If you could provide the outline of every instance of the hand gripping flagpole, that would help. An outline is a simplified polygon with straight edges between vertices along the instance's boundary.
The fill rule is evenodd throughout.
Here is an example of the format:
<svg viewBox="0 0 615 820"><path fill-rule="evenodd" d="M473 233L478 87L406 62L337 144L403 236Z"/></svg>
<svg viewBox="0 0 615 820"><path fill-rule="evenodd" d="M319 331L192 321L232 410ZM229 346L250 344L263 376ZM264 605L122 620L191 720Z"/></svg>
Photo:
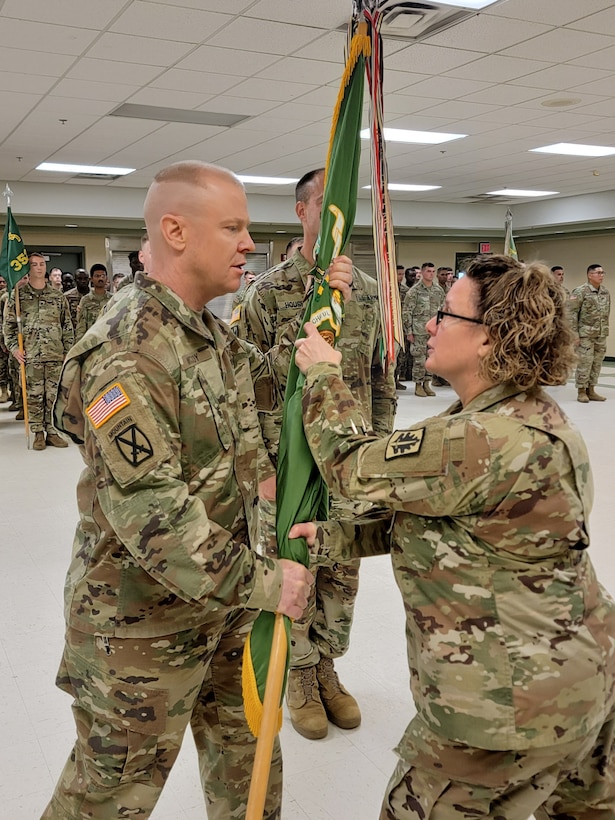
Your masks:
<svg viewBox="0 0 615 820"><path fill-rule="evenodd" d="M20 307L19 288L18 281L15 285L15 307L18 335L18 348L22 356L19 362L20 366L20 379L22 391L22 396L24 416L24 425L27 448L30 449L29 422L26 378L25 365L23 360L25 353L23 338L23 328ZM7 220L6 230L7 244L10 240L10 232L11 212L10 208L12 192L7 182L3 194L6 200ZM7 265L11 262L7 253Z"/></svg>

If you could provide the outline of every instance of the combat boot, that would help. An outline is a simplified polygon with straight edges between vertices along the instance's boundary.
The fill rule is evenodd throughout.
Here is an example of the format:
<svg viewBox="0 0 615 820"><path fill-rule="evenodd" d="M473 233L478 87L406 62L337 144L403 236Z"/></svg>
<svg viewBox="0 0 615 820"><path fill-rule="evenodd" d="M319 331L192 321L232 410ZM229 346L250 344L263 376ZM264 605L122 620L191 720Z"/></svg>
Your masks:
<svg viewBox="0 0 615 820"><path fill-rule="evenodd" d="M416 382L415 385L415 396L422 397L427 397L427 394L424 389L424 386L422 382Z"/></svg>
<svg viewBox="0 0 615 820"><path fill-rule="evenodd" d="M68 443L56 433L47 433L46 440L46 445L59 448L64 448L68 447Z"/></svg>
<svg viewBox="0 0 615 820"><path fill-rule="evenodd" d="M22 407L20 408L19 408L16 417L15 415L15 420L21 421L25 419L24 408Z"/></svg>
<svg viewBox="0 0 615 820"><path fill-rule="evenodd" d="M594 387L594 385L590 385L587 389L587 396L589 401L606 401L606 397L596 393Z"/></svg>
<svg viewBox="0 0 615 820"><path fill-rule="evenodd" d="M358 727L361 722L361 713L356 699L341 685L333 664L333 659L322 657L316 667L316 671L322 702L329 720L335 725L343 729L350 729Z"/></svg>
<svg viewBox="0 0 615 820"><path fill-rule="evenodd" d="M587 388L578 388L578 390L577 401L583 403L589 403L589 397L587 393Z"/></svg>
<svg viewBox="0 0 615 820"><path fill-rule="evenodd" d="M293 727L299 734L308 739L318 739L326 737L328 730L328 719L319 692L319 688L315 665L310 667L290 669L288 677L287 698L287 703Z"/></svg>
<svg viewBox="0 0 615 820"><path fill-rule="evenodd" d="M44 450L46 447L45 436L43 432L35 432L35 437L33 445L33 450Z"/></svg>
<svg viewBox="0 0 615 820"><path fill-rule="evenodd" d="M423 388L425 393L427 397L432 397L436 395L436 393L431 389L429 380L424 380L423 383Z"/></svg>
<svg viewBox="0 0 615 820"><path fill-rule="evenodd" d="M3 385L4 386L0 386L0 403L4 403L8 402L9 398L7 387Z"/></svg>

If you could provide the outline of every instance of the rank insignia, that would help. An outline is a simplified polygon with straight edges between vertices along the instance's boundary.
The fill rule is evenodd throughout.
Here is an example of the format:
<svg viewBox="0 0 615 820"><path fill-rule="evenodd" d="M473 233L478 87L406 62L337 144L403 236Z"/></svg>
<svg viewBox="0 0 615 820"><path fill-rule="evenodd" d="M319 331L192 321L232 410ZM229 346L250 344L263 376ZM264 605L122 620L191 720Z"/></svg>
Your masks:
<svg viewBox="0 0 615 820"><path fill-rule="evenodd" d="M391 436L388 442L385 454L385 460L390 460L398 457L405 456L416 455L420 451L425 431L425 427L417 430L398 431Z"/></svg>
<svg viewBox="0 0 615 820"><path fill-rule="evenodd" d="M154 451L150 442L146 435L138 428L136 424L132 424L116 436L115 442L122 457L132 466L137 467L145 461L153 456Z"/></svg>
<svg viewBox="0 0 615 820"><path fill-rule="evenodd" d="M118 381L101 394L87 407L85 412L95 429L100 428L103 424L120 410L130 404L130 399Z"/></svg>

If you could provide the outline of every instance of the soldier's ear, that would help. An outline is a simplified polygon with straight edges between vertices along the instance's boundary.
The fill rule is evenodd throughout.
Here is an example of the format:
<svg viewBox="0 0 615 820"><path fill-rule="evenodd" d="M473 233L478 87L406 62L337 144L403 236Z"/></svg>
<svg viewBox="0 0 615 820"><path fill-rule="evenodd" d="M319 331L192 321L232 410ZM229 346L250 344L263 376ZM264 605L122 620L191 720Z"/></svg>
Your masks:
<svg viewBox="0 0 615 820"><path fill-rule="evenodd" d="M160 232L167 244L175 250L179 251L183 250L186 244L186 227L184 219L180 216L172 214L164 214L160 220Z"/></svg>
<svg viewBox="0 0 615 820"><path fill-rule="evenodd" d="M295 205L295 211L297 216L299 220L303 223L305 216L305 203L301 201L297 201Z"/></svg>

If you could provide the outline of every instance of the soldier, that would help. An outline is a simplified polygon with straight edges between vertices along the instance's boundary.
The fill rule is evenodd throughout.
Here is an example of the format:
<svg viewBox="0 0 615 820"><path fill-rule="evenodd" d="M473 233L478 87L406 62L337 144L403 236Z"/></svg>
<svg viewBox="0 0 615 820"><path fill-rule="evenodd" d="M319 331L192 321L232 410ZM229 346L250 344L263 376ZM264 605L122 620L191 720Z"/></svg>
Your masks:
<svg viewBox="0 0 615 820"><path fill-rule="evenodd" d="M397 390L407 390L406 386L403 382L408 378L408 369L411 373L411 358L409 352L409 347L407 344L404 349L399 349L396 363L395 378ZM403 264L397 264L396 268L400 299L402 306L409 288L405 281L405 269ZM408 361L410 357L410 364Z"/></svg>
<svg viewBox="0 0 615 820"><path fill-rule="evenodd" d="M116 292L133 283L137 272L145 271L143 251L143 246L142 249L138 251L131 251L128 255L128 260L131 271L128 275L124 276L117 284L116 288ZM142 239L142 247L144 243L149 243L147 232Z"/></svg>
<svg viewBox="0 0 615 820"><path fill-rule="evenodd" d="M564 285L564 268L560 265L555 265L551 267L551 272L554 277L559 284L561 284L568 297L571 295L569 290Z"/></svg>
<svg viewBox="0 0 615 820"><path fill-rule="evenodd" d="M64 448L68 446L53 424L52 414L63 360L73 343L74 337L68 304L64 295L50 286L45 278L46 262L42 254L35 252L29 255L30 269L29 282L20 286L20 299L24 352L19 351L15 296L13 292L5 309L4 326L5 343L17 363L25 363L25 368L30 430L35 434L33 449L39 451L49 446Z"/></svg>
<svg viewBox="0 0 615 820"><path fill-rule="evenodd" d="M587 282L573 290L568 303L569 315L573 329L578 338L578 353L579 359L575 377L575 383L578 391L577 400L582 403L593 401L605 401L607 398L597 393L595 389L606 352L606 338L609 333L610 293L603 285L604 273L602 265L592 264L587 269Z"/></svg>
<svg viewBox="0 0 615 820"><path fill-rule="evenodd" d="M329 720L340 728L349 729L360 725L361 713L356 700L340 683L334 668L334 660L347 651L358 584L359 563L355 561L332 568L323 568L317 572L315 586L306 615L294 623L292 631L291 666L288 682L288 705L293 727L306 738L315 739L327 736ZM303 226L303 245L293 256L259 277L249 290L234 323L240 337L247 339L265 352L278 343L282 337L295 338L305 309L306 298L311 286L310 273L314 265L313 248L319 232L324 185L324 169L317 169L304 175L296 187L296 213ZM393 369L385 376L380 363L380 328L376 281L357 268L353 268L352 298L345 305L345 315L337 345L345 352L344 362L345 374L375 432L385 434L392 429L396 406L396 398ZM268 435L276 451L279 438L279 427L272 427ZM276 361L280 379L285 386L287 370ZM332 515L340 514L335 501ZM344 502L344 514L348 515L348 504ZM354 505L355 512L361 512L362 506Z"/></svg>
<svg viewBox="0 0 615 820"><path fill-rule="evenodd" d="M316 553L329 552L329 560L389 551L404 602L411 686L417 710L396 750L400 759L385 796L380 820L467 820L471 818L611 820L615 815L615 604L598 582L588 554L592 481L586 445L551 396L539 387L564 382L574 363L573 336L566 318L564 294L543 264L524 266L506 256L478 257L447 295L444 308L429 323L429 368L448 377L460 400L441 415L381 440L363 427L362 412L342 378L338 354L308 329L309 338L297 342L297 364L307 377L303 404L306 435L321 472L336 492L389 507L391 520L364 528L358 542L354 524L302 525L291 529L290 537L307 536Z"/></svg>
<svg viewBox="0 0 615 820"><path fill-rule="evenodd" d="M435 268L433 262L423 262L420 273L420 279L410 290L405 298L403 306L403 321L407 339L410 343L410 352L413 360L412 377L415 384L415 395L421 397L436 396L430 386L430 375L425 368L427 353L428 334L425 328L428 321L433 317L444 302L445 294L441 287L434 282Z"/></svg>
<svg viewBox="0 0 615 820"><path fill-rule="evenodd" d="M69 304L71 321L75 330L77 323L77 313L79 304L82 298L90 293L90 276L86 270L82 268L77 268L74 277L76 286L64 292L64 294Z"/></svg>
<svg viewBox="0 0 615 820"><path fill-rule="evenodd" d="M255 744L245 721L241 699L241 666L244 641L260 608L298 618L306 605L312 576L301 564L258 555L253 549L258 491L272 494L273 470L262 444L255 403L255 388L267 410L273 411L276 388L262 353L238 339L203 307L211 298L237 290L247 252L253 251L245 191L231 172L199 162L180 162L158 172L145 200L145 217L152 248L150 274L137 273L133 287L111 303L101 319L72 350L63 370L56 412L57 424L80 445L85 464L77 490L80 516L66 587L67 638L57 684L73 696L78 738L44 815L45 819L149 817L179 751L185 729L190 723L196 744L209 817L221 820L244 818ZM265 817L280 818L281 752L275 745ZM342 271L347 283L350 279L350 265Z"/></svg>
<svg viewBox="0 0 615 820"><path fill-rule="evenodd" d="M90 268L90 292L83 297L79 303L77 313L77 322L74 340L79 341L90 327L94 324L98 317L112 297L107 288L108 280L106 267L98 262Z"/></svg>
<svg viewBox="0 0 615 820"><path fill-rule="evenodd" d="M7 300L7 290L5 278L0 275L0 403L5 403L9 401L10 395L10 386L8 362L9 362L9 355L8 350L4 342L3 335L1 331L3 322L4 311Z"/></svg>
<svg viewBox="0 0 615 820"><path fill-rule="evenodd" d="M246 292L251 283L256 279L256 272L249 270L245 270L242 279L242 285L233 298L232 305L233 309L239 305L242 302Z"/></svg>

